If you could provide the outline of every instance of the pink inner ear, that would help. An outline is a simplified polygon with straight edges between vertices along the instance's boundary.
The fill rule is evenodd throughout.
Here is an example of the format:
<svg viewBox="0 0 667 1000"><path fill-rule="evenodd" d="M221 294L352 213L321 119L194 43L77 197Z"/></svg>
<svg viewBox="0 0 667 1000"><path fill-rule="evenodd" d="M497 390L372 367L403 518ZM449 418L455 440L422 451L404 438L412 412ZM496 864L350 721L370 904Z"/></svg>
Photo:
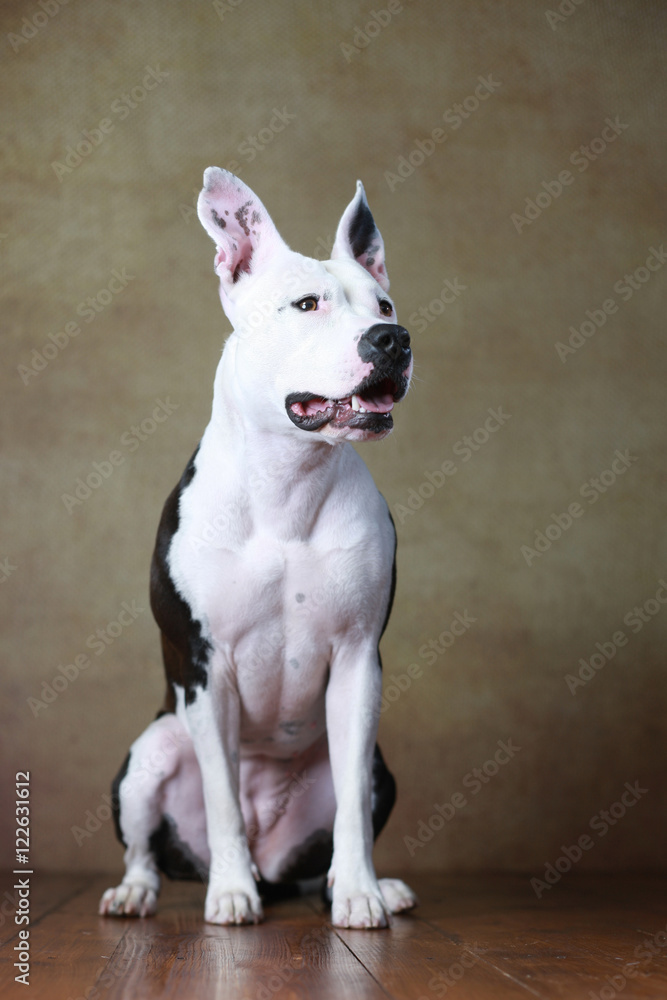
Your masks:
<svg viewBox="0 0 667 1000"><path fill-rule="evenodd" d="M216 267L227 259L227 255L225 251L220 247L218 247L214 262L214 267Z"/></svg>

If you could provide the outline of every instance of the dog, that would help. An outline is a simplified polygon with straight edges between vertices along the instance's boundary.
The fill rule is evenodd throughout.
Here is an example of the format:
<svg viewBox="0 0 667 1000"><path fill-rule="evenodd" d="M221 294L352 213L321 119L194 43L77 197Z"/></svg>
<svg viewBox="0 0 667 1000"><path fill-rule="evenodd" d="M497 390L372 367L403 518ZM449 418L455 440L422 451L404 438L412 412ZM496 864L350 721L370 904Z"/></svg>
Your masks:
<svg viewBox="0 0 667 1000"><path fill-rule="evenodd" d="M222 306L233 327L216 372L211 421L162 514L151 569L151 607L160 629L167 685L164 708L133 745L112 787L117 832L125 847L126 873L120 885L105 892L98 907L101 915L153 915L161 876L208 880L204 919L215 924L255 924L263 918L261 901L275 890L326 875L333 925L370 929L389 925L389 915L413 908L417 898L400 879L377 879L372 860L373 843L393 807L396 785L375 742L382 694L379 646L394 596L396 536L389 509L351 442L378 441L391 433L393 405L407 394L413 367L409 333L397 323L385 265L384 245L360 182L340 221L330 260L319 261L290 251L258 197L236 175L210 166L198 202L198 217L216 245L215 263Z"/></svg>

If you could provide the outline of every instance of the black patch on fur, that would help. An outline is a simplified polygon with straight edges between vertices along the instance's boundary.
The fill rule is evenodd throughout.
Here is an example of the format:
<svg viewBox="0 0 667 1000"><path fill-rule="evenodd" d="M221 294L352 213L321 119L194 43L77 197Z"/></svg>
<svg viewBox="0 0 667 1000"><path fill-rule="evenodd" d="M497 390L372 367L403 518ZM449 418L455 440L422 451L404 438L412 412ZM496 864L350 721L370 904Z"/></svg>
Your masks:
<svg viewBox="0 0 667 1000"><path fill-rule="evenodd" d="M292 849L283 866L280 877L280 882L294 882L300 880L314 878L326 873L330 866L333 853L333 832L325 829L320 829L315 831L300 844Z"/></svg>
<svg viewBox="0 0 667 1000"><path fill-rule="evenodd" d="M394 777L388 769L378 745L376 743L372 768L371 794L373 827L374 840L377 838L387 821L395 802L396 796L396 783Z"/></svg>
<svg viewBox="0 0 667 1000"><path fill-rule="evenodd" d="M220 217L217 213L215 209L212 208L211 211L214 222L222 229L226 228L226 224L225 220Z"/></svg>
<svg viewBox="0 0 667 1000"><path fill-rule="evenodd" d="M297 883L273 883L260 878L257 884L257 889L263 901L267 903L272 903L294 898L300 896L300 889Z"/></svg>
<svg viewBox="0 0 667 1000"><path fill-rule="evenodd" d="M393 605L395 595L397 580L397 563L396 559L397 553L397 536L394 521L387 504L387 514L391 523L393 532L394 544L391 582L388 603L383 625L381 630L380 639L385 631L389 620ZM379 657L379 648L378 646L378 659Z"/></svg>
<svg viewBox="0 0 667 1000"><path fill-rule="evenodd" d="M369 249L376 231L376 226L373 217L367 204L361 200L353 217L350 222L348 234L353 254L355 258L359 258Z"/></svg>
<svg viewBox="0 0 667 1000"><path fill-rule="evenodd" d="M120 796L119 791L121 782L127 773L129 766L131 755L129 751L118 773L114 779L111 786L111 802L112 814L116 835L119 841L126 847L128 847L123 837L120 822Z"/></svg>
<svg viewBox="0 0 667 1000"><path fill-rule="evenodd" d="M162 632L162 649L168 688L166 704L170 708L175 702L173 685L177 684L184 688L186 705L195 702L198 687L206 688L208 680L208 665L212 647L209 641L203 636L201 622L193 618L190 607L177 591L169 570L168 557L173 538L179 527L179 509L180 497L195 476L196 449L178 485L171 493L164 506L152 561L150 595L153 614Z"/></svg>
<svg viewBox="0 0 667 1000"><path fill-rule="evenodd" d="M208 877L208 867L201 859L197 857L188 845L180 840L174 820L169 815L164 815L159 827L150 837L149 846L161 871L171 879L175 880L206 881Z"/></svg>

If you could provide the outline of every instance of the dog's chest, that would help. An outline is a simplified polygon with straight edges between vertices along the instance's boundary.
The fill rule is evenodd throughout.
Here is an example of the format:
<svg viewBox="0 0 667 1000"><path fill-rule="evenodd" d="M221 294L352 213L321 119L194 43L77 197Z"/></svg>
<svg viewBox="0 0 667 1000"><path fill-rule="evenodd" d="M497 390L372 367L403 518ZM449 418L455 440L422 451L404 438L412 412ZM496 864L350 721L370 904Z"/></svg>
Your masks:
<svg viewBox="0 0 667 1000"><path fill-rule="evenodd" d="M343 645L373 632L386 604L391 568L391 554L387 552L380 532L370 527L362 543L341 546L344 535L341 525L324 525L308 539L284 539L267 524L241 538L220 533L215 545L193 546L201 520L195 517L174 538L170 555L171 571L179 589L215 650L210 668L224 675L231 674L242 698L244 736L251 741L268 733L282 744L285 740L296 748L323 732L324 698L331 660Z"/></svg>
<svg viewBox="0 0 667 1000"><path fill-rule="evenodd" d="M347 649L375 649L389 602L395 537L386 506L361 459L349 448L324 484L306 474L267 478L248 474L248 460L231 463L214 433L206 433L201 445L193 477L180 495L178 527L169 545L169 573L211 650L207 669L214 683L228 681L239 691L242 708L242 734L246 741L270 738L307 745L323 731L325 693L330 670Z"/></svg>
<svg viewBox="0 0 667 1000"><path fill-rule="evenodd" d="M317 656L327 656L332 643L352 626L358 588L349 580L344 559L339 552L325 550L313 543L298 541L281 541L264 532L255 533L237 550L211 554L204 564L192 569L209 630L215 641L231 650L238 669L255 673L260 669L294 667L293 660L300 655L312 661Z"/></svg>

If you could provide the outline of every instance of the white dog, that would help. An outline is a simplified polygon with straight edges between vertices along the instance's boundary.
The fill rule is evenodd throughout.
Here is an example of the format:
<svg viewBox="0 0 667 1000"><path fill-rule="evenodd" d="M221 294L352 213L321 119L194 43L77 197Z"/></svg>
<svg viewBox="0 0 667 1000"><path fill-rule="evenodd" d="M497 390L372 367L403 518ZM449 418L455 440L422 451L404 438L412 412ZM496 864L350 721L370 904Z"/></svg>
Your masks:
<svg viewBox="0 0 667 1000"><path fill-rule="evenodd" d="M406 394L412 370L409 334L396 320L385 267L383 242L369 210L361 182L339 225L331 260L322 262L290 251L257 196L236 176L213 166L206 171L197 212L215 244L222 305L233 326L216 373L211 421L181 480L164 507L152 568L152 608L161 630L168 689L164 709L134 744L114 785L118 831L126 847L126 873L121 885L103 894L101 914L154 914L162 869L168 876L209 878L204 919L219 924L256 922L262 918L260 895L276 883L291 883L328 873L334 925L346 927L386 927L388 914L412 908L417 899L400 880L376 879L371 848L394 803L395 785L375 742L381 695L380 638L388 619L395 583L395 533L390 514L363 461L348 442L378 440L391 432L393 404Z"/></svg>

